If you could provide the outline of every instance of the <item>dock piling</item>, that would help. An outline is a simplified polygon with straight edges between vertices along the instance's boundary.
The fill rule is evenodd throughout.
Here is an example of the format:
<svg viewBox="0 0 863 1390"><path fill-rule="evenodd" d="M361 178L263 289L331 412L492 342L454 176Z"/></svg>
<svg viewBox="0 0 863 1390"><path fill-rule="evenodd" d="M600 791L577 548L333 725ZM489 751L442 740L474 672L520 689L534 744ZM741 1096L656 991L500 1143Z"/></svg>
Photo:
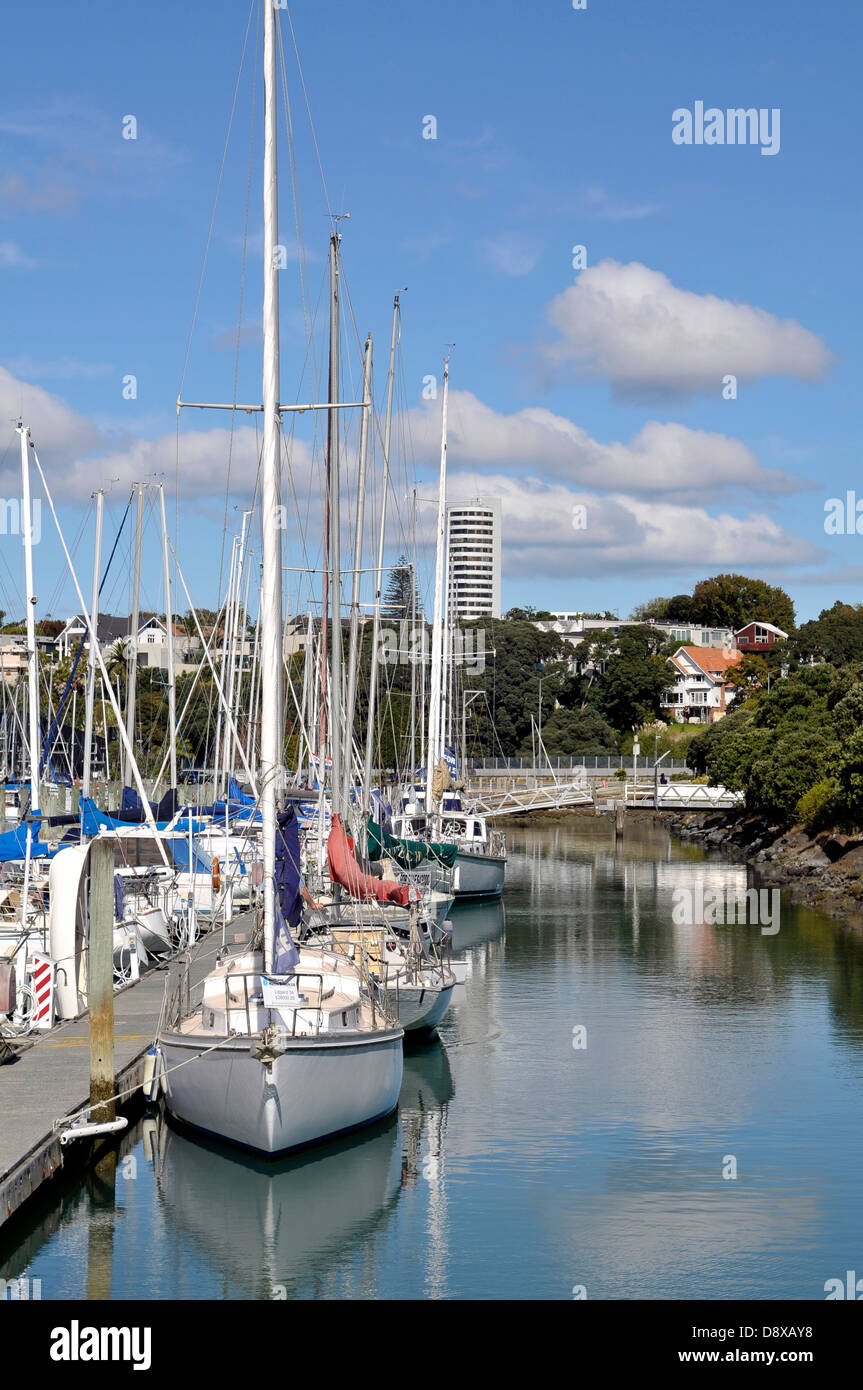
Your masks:
<svg viewBox="0 0 863 1390"><path fill-rule="evenodd" d="M115 1090L114 1059L113 933L114 917L114 847L111 839L96 839L92 841L89 851L90 901L88 994L90 1029L90 1090L91 1118L99 1123L115 1119L115 1104L112 1098Z"/></svg>

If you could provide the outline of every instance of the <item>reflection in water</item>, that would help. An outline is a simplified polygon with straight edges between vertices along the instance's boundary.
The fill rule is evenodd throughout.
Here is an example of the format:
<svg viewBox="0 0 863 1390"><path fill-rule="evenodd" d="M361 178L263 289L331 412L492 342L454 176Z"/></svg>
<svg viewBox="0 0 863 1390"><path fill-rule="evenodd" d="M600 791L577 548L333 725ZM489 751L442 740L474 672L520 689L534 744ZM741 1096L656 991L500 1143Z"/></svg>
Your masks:
<svg viewBox="0 0 863 1390"><path fill-rule="evenodd" d="M401 1189L397 1122L391 1119L360 1134L350 1144L342 1141L274 1165L179 1133L163 1122L156 1171L157 1194L166 1225L192 1239L215 1276L226 1278L225 1296L253 1299L271 1299L275 1287L283 1285L288 1297L297 1297L313 1277L322 1293L353 1246L362 1245L386 1218Z"/></svg>
<svg viewBox="0 0 863 1390"><path fill-rule="evenodd" d="M675 890L741 890L752 881L744 868L672 842L660 826L630 823L618 842L609 820L584 817L508 830L510 857L505 900L453 908L453 951L467 972L437 1036L406 1047L404 1083L396 1120L276 1165L254 1161L150 1121L123 1140L115 1173L67 1190L52 1204L35 1204L0 1262L0 1274L42 1278L44 1297L271 1298L274 1286L297 1298L569 1298L574 1284L586 1284L589 1298L821 1298L825 1282L863 1260L863 951L860 936L782 899L779 933L764 937L757 925L674 924ZM727 1155L737 1161L737 1180L722 1178ZM585 1029L587 1048L573 1047L575 1028Z"/></svg>

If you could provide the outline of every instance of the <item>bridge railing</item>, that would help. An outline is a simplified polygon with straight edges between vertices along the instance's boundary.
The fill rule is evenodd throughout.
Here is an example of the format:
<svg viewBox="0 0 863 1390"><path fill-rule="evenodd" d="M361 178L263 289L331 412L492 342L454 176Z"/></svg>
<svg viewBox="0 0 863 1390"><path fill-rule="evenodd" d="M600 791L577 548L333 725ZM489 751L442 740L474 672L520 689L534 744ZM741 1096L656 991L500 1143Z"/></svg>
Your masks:
<svg viewBox="0 0 863 1390"><path fill-rule="evenodd" d="M743 803L745 794L725 787L694 783L670 783L656 787L650 779L634 783L627 782L624 793L624 800L627 805L655 805L660 809L729 809Z"/></svg>
<svg viewBox="0 0 863 1390"><path fill-rule="evenodd" d="M466 770L469 774L488 775L497 772L507 772L544 773L562 771L593 773L598 772L613 772L620 769L652 772L652 759L641 754L637 759L632 755L554 755L539 762L533 757L491 757L467 759ZM661 765L666 772L685 772L687 768L684 760L666 758Z"/></svg>

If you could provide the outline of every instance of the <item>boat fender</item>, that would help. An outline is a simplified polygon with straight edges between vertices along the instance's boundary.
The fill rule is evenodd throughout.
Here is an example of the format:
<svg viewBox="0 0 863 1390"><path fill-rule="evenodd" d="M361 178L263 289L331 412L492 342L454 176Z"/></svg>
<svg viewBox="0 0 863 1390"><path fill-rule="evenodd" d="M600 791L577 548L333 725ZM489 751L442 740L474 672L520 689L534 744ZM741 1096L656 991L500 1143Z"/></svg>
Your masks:
<svg viewBox="0 0 863 1390"><path fill-rule="evenodd" d="M157 1101L162 1082L162 1054L160 1048L153 1046L147 1052L144 1059L144 1076L141 1089L147 1103L152 1104Z"/></svg>
<svg viewBox="0 0 863 1390"><path fill-rule="evenodd" d="M220 863L218 858L214 857L212 861L212 887L214 892L219 893L221 886L221 882Z"/></svg>

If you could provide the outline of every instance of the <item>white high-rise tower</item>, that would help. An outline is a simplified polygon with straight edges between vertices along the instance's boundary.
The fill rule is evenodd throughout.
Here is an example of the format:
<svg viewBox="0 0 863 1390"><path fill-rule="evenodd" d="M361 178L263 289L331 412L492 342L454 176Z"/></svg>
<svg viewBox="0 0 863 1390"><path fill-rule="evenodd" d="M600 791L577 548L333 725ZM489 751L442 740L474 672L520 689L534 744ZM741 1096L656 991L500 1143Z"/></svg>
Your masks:
<svg viewBox="0 0 863 1390"><path fill-rule="evenodd" d="M447 608L449 621L486 617L501 618L501 500L497 498L484 499L476 498L466 502L447 506Z"/></svg>

